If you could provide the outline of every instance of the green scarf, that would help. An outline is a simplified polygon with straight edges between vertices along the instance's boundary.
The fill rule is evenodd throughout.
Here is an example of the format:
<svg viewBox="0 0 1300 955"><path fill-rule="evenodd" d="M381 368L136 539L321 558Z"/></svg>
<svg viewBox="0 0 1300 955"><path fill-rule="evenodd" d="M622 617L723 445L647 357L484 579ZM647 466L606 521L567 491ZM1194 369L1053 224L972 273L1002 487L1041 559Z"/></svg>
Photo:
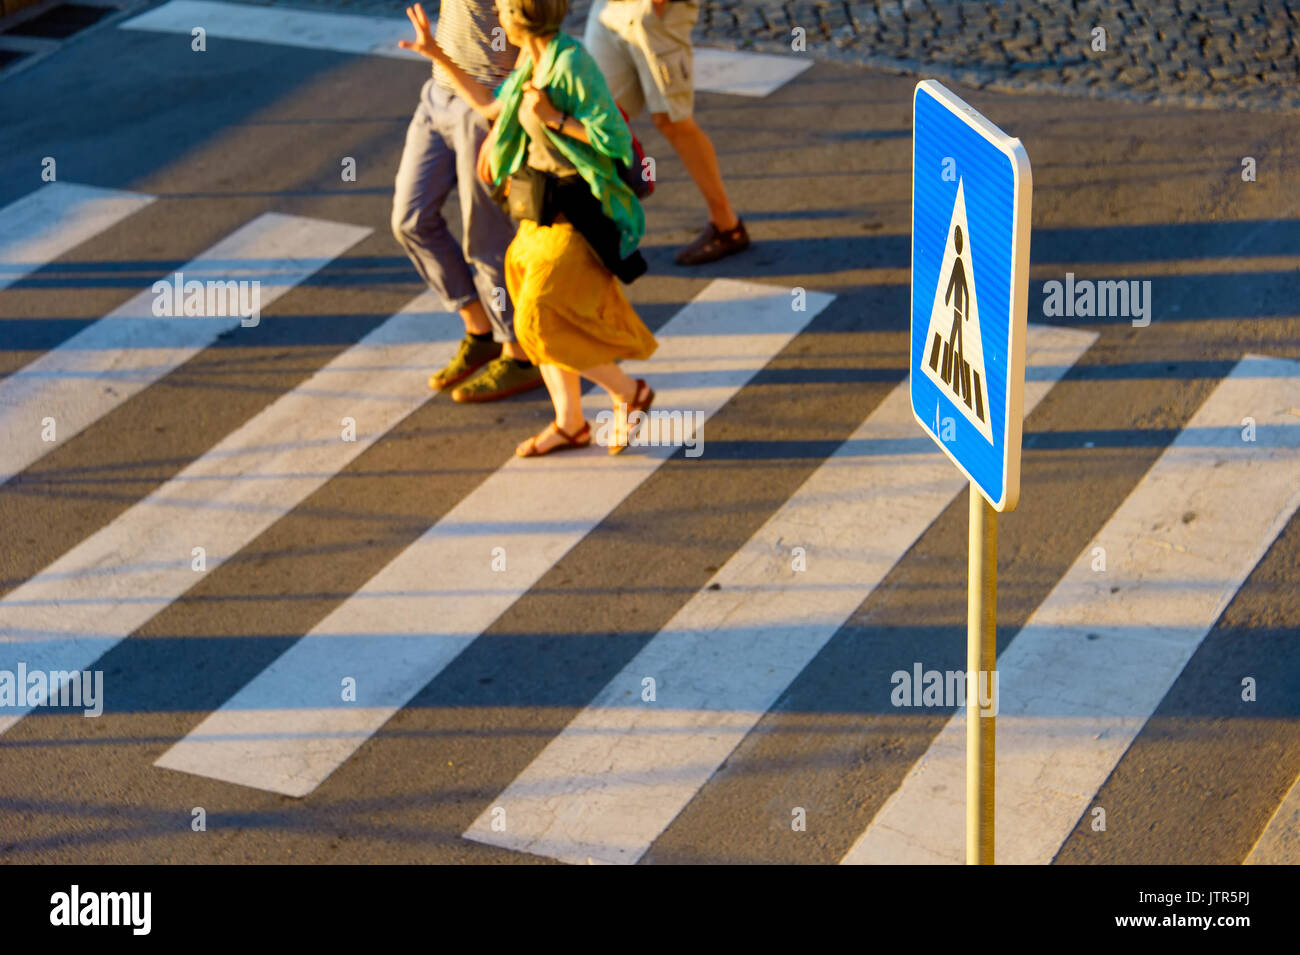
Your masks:
<svg viewBox="0 0 1300 955"><path fill-rule="evenodd" d="M537 70L546 80L545 90L553 105L583 123L591 140L591 145L547 129L551 144L573 165L600 202L605 215L613 221L620 232L620 254L624 259L636 249L645 230L644 214L639 200L618 174L613 160L620 159L631 167L634 163L631 135L594 60L576 39L558 31L542 58ZM526 159L528 138L517 116L524 84L533 74L533 64L530 56L500 84L495 94L503 106L494 126L490 146L490 170L495 186L517 171Z"/></svg>

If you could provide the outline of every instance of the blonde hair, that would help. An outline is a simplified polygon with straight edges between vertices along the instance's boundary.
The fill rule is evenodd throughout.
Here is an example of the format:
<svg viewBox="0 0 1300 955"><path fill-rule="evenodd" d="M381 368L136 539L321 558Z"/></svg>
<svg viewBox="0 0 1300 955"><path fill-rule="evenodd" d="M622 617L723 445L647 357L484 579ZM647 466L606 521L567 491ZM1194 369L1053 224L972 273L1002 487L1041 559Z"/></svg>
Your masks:
<svg viewBox="0 0 1300 955"><path fill-rule="evenodd" d="M543 36L558 32L568 12L568 0L499 0L500 5L523 31L536 36Z"/></svg>

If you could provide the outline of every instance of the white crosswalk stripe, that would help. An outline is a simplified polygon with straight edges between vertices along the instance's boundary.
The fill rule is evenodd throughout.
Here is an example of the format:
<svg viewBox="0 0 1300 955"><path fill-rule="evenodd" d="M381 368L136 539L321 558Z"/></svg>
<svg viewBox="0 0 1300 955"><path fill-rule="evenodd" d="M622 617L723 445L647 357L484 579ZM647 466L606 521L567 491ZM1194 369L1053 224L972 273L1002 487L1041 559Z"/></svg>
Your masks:
<svg viewBox="0 0 1300 955"><path fill-rule="evenodd" d="M1244 862L1250 865L1300 865L1300 778L1297 779L1284 798Z"/></svg>
<svg viewBox="0 0 1300 955"><path fill-rule="evenodd" d="M152 286L0 382L0 484L9 479L213 343L222 333L241 326L241 315L162 317L154 313L155 293ZM184 282L258 282L262 310L373 231L365 227L268 212L248 223L179 269ZM42 424L53 418L53 441ZM175 275L162 278L175 283Z"/></svg>
<svg viewBox="0 0 1300 955"><path fill-rule="evenodd" d="M0 210L0 290L10 286L89 239L110 228L151 203L155 197L141 194L72 183L54 182L19 199Z"/></svg>
<svg viewBox="0 0 1300 955"><path fill-rule="evenodd" d="M770 95L811 67L813 61L808 57L783 56L704 48L695 48L694 53L694 80L696 89L701 91L762 98Z"/></svg>
<svg viewBox="0 0 1300 955"><path fill-rule="evenodd" d="M505 808L511 823L506 831L495 831L490 808L464 834L471 839L573 862L635 863L789 685L965 485L962 477L917 429L905 381L716 574L719 590L702 589L492 804ZM1030 410L1096 338L1094 333L1034 327L1028 362L1046 372L1027 383L1025 405ZM798 574L791 569L791 547L804 546L808 569ZM656 680L656 701L641 702L642 678Z"/></svg>
<svg viewBox="0 0 1300 955"><path fill-rule="evenodd" d="M1198 411L999 658L999 700L996 759L998 817L1015 823L996 826L996 858L1001 864L1049 863L1096 793L1252 569L1300 505L1300 432L1289 409L1300 407L1300 363L1251 356L1241 361ZM965 713L949 722L847 855L847 863L960 863L964 856ZM1256 441L1243 440L1242 417L1247 410L1257 421ZM1105 550L1105 571L1099 571L1094 546Z"/></svg>
<svg viewBox="0 0 1300 955"><path fill-rule="evenodd" d="M311 792L678 449L671 446L649 447L645 453L611 457L594 444L590 450L539 460L510 460L308 634L157 761L157 765L298 797ZM642 370L670 383L659 388L658 409L694 413L701 426L833 299L830 295L808 293L806 311L792 310L788 290L718 279L670 321L659 334L660 346L651 364L626 363L625 370L634 377ZM356 679L356 703L341 703L340 684L346 676ZM606 406L602 391L585 402L589 422ZM492 549L503 548L506 572L491 571ZM539 525L537 501L547 502Z"/></svg>
<svg viewBox="0 0 1300 955"><path fill-rule="evenodd" d="M190 35L195 28L202 28L208 38L271 43L287 46L359 54L369 54L403 59L426 60L422 55L398 47L398 41L413 38L413 28L406 18L365 16L204 0L171 0L119 24L122 29Z"/></svg>

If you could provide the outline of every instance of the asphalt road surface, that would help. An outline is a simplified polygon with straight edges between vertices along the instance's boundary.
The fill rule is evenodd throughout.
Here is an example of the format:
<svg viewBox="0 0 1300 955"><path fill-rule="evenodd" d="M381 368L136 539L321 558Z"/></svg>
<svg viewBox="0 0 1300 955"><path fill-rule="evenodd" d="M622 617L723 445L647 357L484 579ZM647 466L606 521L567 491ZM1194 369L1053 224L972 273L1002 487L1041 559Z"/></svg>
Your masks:
<svg viewBox="0 0 1300 955"><path fill-rule="evenodd" d="M642 370L668 407L698 414L699 444L515 461L511 449L550 418L545 394L465 407L428 391L424 379L453 350L459 323L424 291L389 230L393 175L426 65L409 59L229 38L211 29L201 54L184 31L124 29L118 16L0 81L0 528L0 670L99 670L103 712L0 704L0 860L12 862L961 862L963 720L949 700L898 706L896 674L964 668L967 502L964 482L913 422L906 398L910 264L912 78L820 61L783 81L767 60L748 61L777 85L764 95L700 92L697 111L756 244L750 252L700 269L675 267L671 254L704 223L703 205L672 150L643 117L634 124L660 174L643 246L651 271L626 291L662 345ZM1300 220L1295 117L952 88L1026 146L1034 173L1029 358L1021 506L999 522L999 861L1126 864L1300 862ZM263 281L261 321L152 316L153 284L176 274ZM1044 282L1149 280L1150 323L1044 314Z"/></svg>

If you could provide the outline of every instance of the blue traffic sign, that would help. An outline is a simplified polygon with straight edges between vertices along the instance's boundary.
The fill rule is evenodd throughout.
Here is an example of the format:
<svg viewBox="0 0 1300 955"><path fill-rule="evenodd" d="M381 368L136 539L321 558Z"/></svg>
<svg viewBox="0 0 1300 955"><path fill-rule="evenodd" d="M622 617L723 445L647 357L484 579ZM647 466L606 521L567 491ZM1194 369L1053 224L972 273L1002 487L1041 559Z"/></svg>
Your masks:
<svg viewBox="0 0 1300 955"><path fill-rule="evenodd" d="M913 415L996 511L1012 511L1018 502L1023 415L1023 397L1032 177L1025 148L937 82L927 79L916 86L914 102L910 386Z"/></svg>

